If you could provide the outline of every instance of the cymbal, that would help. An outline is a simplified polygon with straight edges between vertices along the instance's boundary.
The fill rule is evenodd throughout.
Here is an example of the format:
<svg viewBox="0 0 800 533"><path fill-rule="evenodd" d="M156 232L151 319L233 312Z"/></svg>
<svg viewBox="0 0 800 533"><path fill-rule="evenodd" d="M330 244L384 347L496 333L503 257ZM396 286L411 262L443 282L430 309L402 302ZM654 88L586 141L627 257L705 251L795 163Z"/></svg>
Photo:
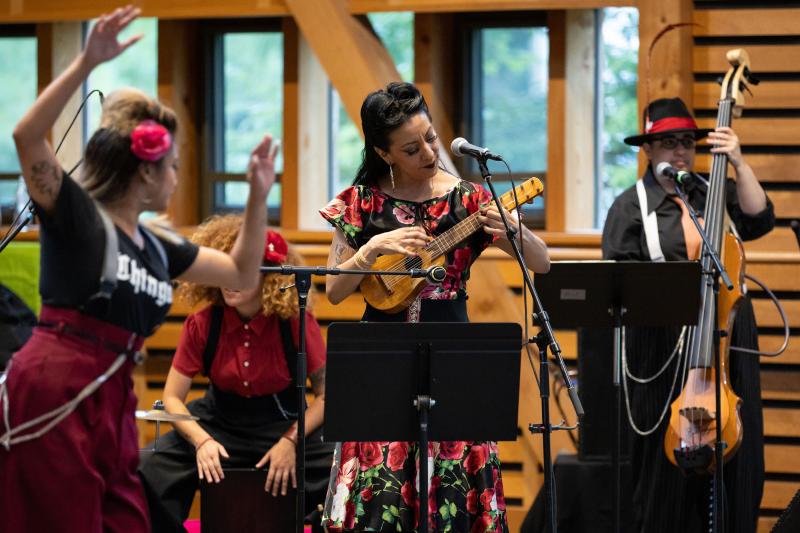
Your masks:
<svg viewBox="0 0 800 533"><path fill-rule="evenodd" d="M137 419L150 421L171 422L181 421L198 420L198 417L190 415L180 414L172 414L162 410L157 410L156 409L148 411L138 410L134 413Z"/></svg>

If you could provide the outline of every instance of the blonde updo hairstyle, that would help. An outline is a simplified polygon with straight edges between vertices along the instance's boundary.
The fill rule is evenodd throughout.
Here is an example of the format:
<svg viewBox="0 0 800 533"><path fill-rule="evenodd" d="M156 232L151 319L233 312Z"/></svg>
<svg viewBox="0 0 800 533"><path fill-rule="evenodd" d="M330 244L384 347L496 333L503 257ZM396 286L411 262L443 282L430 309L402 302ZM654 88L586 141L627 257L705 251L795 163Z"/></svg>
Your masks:
<svg viewBox="0 0 800 533"><path fill-rule="evenodd" d="M81 183L93 198L102 203L112 203L124 197L127 193L142 161L131 150L131 133L136 126L146 120L152 120L164 126L174 138L177 127L177 118L173 110L138 90L128 88L115 91L107 96L103 102L100 126L94 133L87 144L84 156L84 168ZM163 165L164 157L151 165Z"/></svg>
<svg viewBox="0 0 800 533"><path fill-rule="evenodd" d="M265 316L275 314L284 320L297 316L299 312L297 298L297 293L294 287L285 291L280 291L280 287L292 285L293 277L288 275L274 274L265 274L262 280L262 311ZM225 215L212 217L199 226L191 238L192 242L228 253L232 250L242 224L242 217L238 215ZM220 288L206 286L183 282L178 287L178 296L184 300L189 306L193 307L203 302L208 302L215 305L225 305ZM287 264L298 265L302 264L302 259L293 246L289 245L286 261ZM309 308L311 302L309 297Z"/></svg>

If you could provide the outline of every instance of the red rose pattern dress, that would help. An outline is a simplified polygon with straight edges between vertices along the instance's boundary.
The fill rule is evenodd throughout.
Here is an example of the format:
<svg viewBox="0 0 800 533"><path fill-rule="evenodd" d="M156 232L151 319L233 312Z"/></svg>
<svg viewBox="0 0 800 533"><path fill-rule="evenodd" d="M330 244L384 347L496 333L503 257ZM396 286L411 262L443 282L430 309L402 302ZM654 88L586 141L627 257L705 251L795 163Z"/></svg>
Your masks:
<svg viewBox="0 0 800 533"><path fill-rule="evenodd" d="M336 448L323 521L331 531L416 531L419 517L418 484L418 444L406 442L344 442ZM429 442L429 491L427 500L430 532L507 532L505 502L496 442ZM491 196L482 186L460 181L444 195L421 202L411 202L394 198L372 185L353 186L343 191L320 211L322 216L343 232L351 246L356 250L376 234L411 225L422 226L432 237L441 234L491 201ZM447 277L442 284L429 286L421 294L420 321L466 321L466 284L471 264L492 241L493 237L480 229L448 253L446 260ZM408 321L404 311L391 316L368 306L364 319L371 321Z"/></svg>

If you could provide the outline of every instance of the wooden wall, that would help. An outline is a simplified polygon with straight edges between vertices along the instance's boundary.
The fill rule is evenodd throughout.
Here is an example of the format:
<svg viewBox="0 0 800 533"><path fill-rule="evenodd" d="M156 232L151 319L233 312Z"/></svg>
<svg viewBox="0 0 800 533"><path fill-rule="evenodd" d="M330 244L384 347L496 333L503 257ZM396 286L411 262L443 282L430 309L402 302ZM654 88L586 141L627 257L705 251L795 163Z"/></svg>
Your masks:
<svg viewBox="0 0 800 533"><path fill-rule="evenodd" d="M761 358L761 376L764 404L767 479L762 504L762 517L759 530L766 532L800 486L800 343L800 259L795 238L788 226L790 220L800 217L800 78L800 2L762 3L731 9L727 2L696 1L693 20L698 25L693 28L693 104L701 126L713 128L719 96L718 74L727 70L725 51L742 46L750 53L752 71L761 81L747 97L742 118L734 120L733 127L741 139L744 154L775 204L779 227L767 236L747 245L748 259L747 271L762 280L779 295L793 327L788 352L777 358ZM757 316L762 348L770 350L778 348L782 338L781 320L763 291L751 283L753 301ZM711 155L698 156L698 167L706 172L710 166Z"/></svg>

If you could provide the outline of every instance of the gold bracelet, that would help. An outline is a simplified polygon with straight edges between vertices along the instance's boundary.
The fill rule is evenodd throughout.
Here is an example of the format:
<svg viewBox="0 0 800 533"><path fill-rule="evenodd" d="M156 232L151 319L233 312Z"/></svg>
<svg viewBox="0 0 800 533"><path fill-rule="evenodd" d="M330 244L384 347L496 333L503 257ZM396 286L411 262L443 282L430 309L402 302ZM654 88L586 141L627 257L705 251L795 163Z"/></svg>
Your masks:
<svg viewBox="0 0 800 533"><path fill-rule="evenodd" d="M363 270L369 270L372 265L368 261L363 255L360 248L353 256L353 263L356 269Z"/></svg>

